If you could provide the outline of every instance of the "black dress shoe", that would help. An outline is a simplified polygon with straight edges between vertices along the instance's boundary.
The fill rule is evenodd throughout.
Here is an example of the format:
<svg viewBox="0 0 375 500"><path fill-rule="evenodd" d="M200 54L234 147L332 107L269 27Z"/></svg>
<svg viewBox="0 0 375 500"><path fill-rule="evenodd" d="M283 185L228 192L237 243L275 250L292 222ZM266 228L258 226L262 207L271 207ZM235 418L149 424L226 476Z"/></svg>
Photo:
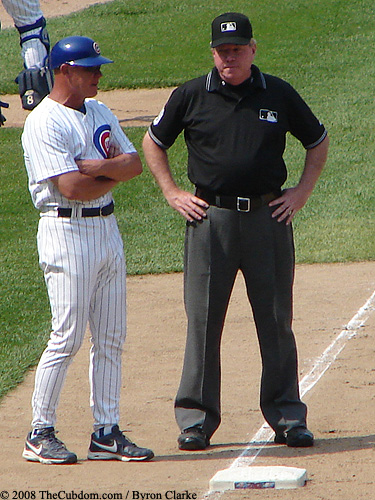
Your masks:
<svg viewBox="0 0 375 500"><path fill-rule="evenodd" d="M286 436L285 432L281 433L276 433L274 439L274 443L277 444L286 444Z"/></svg>
<svg viewBox="0 0 375 500"><path fill-rule="evenodd" d="M198 450L203 450L207 448L211 442L203 430L199 427L191 427L183 430L178 438L178 444L180 450L191 450L189 451Z"/></svg>
<svg viewBox="0 0 375 500"><path fill-rule="evenodd" d="M299 426L301 427L295 427L291 429L285 433L276 434L274 440L275 444L285 444L290 447L310 447L314 445L314 437L312 433L305 427Z"/></svg>

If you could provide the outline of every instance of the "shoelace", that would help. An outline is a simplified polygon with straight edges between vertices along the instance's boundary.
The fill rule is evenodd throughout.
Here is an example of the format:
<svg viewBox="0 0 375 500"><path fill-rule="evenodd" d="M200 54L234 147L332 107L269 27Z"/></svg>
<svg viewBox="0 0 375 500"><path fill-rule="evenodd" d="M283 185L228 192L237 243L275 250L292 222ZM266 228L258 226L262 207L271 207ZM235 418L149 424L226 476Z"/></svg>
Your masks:
<svg viewBox="0 0 375 500"><path fill-rule="evenodd" d="M52 447L56 450L61 449L61 448L66 449L64 443L55 436L55 432L58 432L56 431L49 431L44 433L42 432L38 435L44 438L43 439L47 440Z"/></svg>
<svg viewBox="0 0 375 500"><path fill-rule="evenodd" d="M127 446L131 445L132 446L136 446L135 443L134 443L127 438L124 434L125 431L123 431L119 430L112 435L115 437L119 437L117 438L121 439L121 444L122 442L123 446Z"/></svg>

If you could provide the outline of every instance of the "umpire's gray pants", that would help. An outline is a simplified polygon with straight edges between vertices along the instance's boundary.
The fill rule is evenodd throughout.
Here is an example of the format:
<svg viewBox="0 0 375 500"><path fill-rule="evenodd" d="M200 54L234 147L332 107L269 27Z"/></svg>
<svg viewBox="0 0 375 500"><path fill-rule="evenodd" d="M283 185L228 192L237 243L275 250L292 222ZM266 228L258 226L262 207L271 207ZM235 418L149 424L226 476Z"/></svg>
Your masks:
<svg viewBox="0 0 375 500"><path fill-rule="evenodd" d="M266 206L249 213L245 213L211 206L208 211L207 219L200 223L187 225L185 241L185 305L188 321L186 349L182 376L175 403L175 416L181 430L200 424L210 438L221 421L220 390L221 379L220 348L222 330L230 296L238 269L242 271L245 279L248 297L252 308L260 346L262 362L260 405L265 419L277 433L301 425L306 425L306 407L299 397L296 347L294 335L291 328L292 316L292 291L294 275L294 248L292 227L271 217L272 209Z"/></svg>

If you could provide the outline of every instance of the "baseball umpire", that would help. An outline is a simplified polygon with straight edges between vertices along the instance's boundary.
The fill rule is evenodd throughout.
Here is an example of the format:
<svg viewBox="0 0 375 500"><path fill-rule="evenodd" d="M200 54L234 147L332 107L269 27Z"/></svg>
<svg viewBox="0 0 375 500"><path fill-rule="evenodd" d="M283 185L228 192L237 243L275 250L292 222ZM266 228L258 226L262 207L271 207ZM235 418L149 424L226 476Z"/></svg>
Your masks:
<svg viewBox="0 0 375 500"><path fill-rule="evenodd" d="M19 33L21 49L21 53L24 63L24 68L19 74L16 79L19 87L19 91L23 108L27 110L31 110L50 92L53 82L53 75L49 63L50 41L46 25L46 21L40 7L39 0L2 0L3 5L8 14L12 17L16 28ZM0 102L0 112L2 107L9 107L5 104ZM4 124L5 118L0 121L0 125Z"/></svg>
<svg viewBox="0 0 375 500"><path fill-rule="evenodd" d="M52 330L48 344L38 364L32 401L33 412L32 431L28 434L23 453L25 459L50 464L74 463L78 459L55 435L56 410L68 367L82 343L88 322L91 330L90 381L94 429L87 458L94 460L116 459L123 461L141 461L153 458L153 451L134 445L119 429L119 400L121 384L121 355L126 333L126 270L122 241L113 212L114 206L111 190L120 182L125 182L142 173L142 165L136 150L123 132L117 119L107 107L93 98L97 93L101 72L101 65L114 62L101 55L99 47L91 38L73 35L60 41L51 50L51 64L55 74L55 81L52 91L30 114L26 119L22 140L31 196L35 207L41 212L37 239L40 265L44 273L52 315Z"/></svg>
<svg viewBox="0 0 375 500"><path fill-rule="evenodd" d="M187 219L184 274L185 305L188 319L187 339L183 372L175 403L175 414L181 433L178 439L179 448L183 450L206 449L221 420L220 393L220 345L223 326L229 300L237 272L241 270L244 276L257 330L263 366L262 373L260 403L264 417L275 432L275 441L294 447L313 446L314 439L306 424L307 409L299 396L295 338L292 329L292 292L294 269L294 249L291 223L296 213L305 205L325 164L328 146L327 132L298 93L285 81L262 72L253 63L256 52L251 23L244 14L228 12L213 19L211 48L215 67L206 75L187 82L174 91L159 116L154 120L144 138L143 145L147 163L169 204ZM167 150L183 130L188 152L188 177L196 187L195 195L180 189L174 181L168 161ZM304 169L297 187L280 191L288 175L283 156L288 131L295 136L306 149Z"/></svg>

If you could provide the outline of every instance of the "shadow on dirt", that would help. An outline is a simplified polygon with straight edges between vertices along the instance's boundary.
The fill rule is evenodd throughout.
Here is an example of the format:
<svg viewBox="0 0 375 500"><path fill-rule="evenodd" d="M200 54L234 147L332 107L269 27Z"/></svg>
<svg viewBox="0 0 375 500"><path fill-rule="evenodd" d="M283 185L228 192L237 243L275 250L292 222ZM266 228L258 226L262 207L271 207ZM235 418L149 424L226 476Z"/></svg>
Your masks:
<svg viewBox="0 0 375 500"><path fill-rule="evenodd" d="M206 459L208 460L225 459L235 459L240 456L245 458L254 456L258 454L259 448L261 448L259 455L263 457L285 457L321 455L375 448L375 434L365 436L335 437L324 439L316 439L314 447L310 448L291 448L281 445L276 445L272 442L268 443L261 442L257 443L252 443L250 447L247 443L221 443L211 445L207 450L192 452L181 452L172 455L156 456L154 461L190 461Z"/></svg>

